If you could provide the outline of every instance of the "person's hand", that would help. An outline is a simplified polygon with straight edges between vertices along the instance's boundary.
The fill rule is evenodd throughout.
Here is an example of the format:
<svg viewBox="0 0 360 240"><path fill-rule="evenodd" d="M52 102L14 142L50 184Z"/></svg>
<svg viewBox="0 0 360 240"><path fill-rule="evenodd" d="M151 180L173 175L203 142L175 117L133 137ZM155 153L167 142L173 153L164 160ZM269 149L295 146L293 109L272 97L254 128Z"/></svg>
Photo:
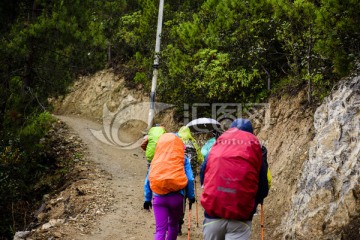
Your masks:
<svg viewBox="0 0 360 240"><path fill-rule="evenodd" d="M144 203L144 207L143 205L144 209L145 209L149 211L150 211L151 207L152 209L152 205L151 201L145 201Z"/></svg>
<svg viewBox="0 0 360 240"><path fill-rule="evenodd" d="M189 209L193 208L192 207L192 204L195 203L195 198L190 198L189 201Z"/></svg>

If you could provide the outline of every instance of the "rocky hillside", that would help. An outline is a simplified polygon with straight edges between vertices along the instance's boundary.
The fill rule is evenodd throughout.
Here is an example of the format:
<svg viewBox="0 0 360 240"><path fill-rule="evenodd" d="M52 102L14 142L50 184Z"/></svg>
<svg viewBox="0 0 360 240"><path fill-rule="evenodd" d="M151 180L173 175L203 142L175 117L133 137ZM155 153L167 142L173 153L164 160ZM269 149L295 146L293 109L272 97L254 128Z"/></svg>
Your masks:
<svg viewBox="0 0 360 240"><path fill-rule="evenodd" d="M308 156L302 167L290 207L290 211L283 220L282 227L286 239L317 239L320 235L324 239L360 239L360 169L360 144L359 140L360 126L360 76L355 76L341 82L332 93L315 112L314 119L315 137L311 143Z"/></svg>
<svg viewBox="0 0 360 240"><path fill-rule="evenodd" d="M259 136L268 148L269 152L269 162L273 177L273 186L265 203L266 211L267 234L274 239L360 239L359 208L359 173L360 145L359 141L360 123L360 78L358 74L340 82L337 87L315 111L308 107L305 92L301 92L296 96L283 96L278 99L271 99L271 117L272 123L270 127L260 130Z"/></svg>
<svg viewBox="0 0 360 240"><path fill-rule="evenodd" d="M103 106L106 105L111 112L118 108L135 101L136 99L140 101L147 101L148 99L139 91L126 89L124 80L110 71L102 71L90 76L85 76L81 77L69 88L69 92L66 96L62 96L57 99L52 99L51 101L55 108L54 114L79 115L86 118L99 121L102 121Z"/></svg>

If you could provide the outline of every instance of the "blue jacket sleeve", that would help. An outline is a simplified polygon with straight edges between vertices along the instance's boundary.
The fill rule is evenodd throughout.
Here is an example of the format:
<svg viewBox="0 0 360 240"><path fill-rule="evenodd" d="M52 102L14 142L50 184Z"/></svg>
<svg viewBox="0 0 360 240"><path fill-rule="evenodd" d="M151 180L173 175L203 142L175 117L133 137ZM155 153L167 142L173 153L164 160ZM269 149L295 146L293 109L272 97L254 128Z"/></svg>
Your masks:
<svg viewBox="0 0 360 240"><path fill-rule="evenodd" d="M265 197L267 197L269 190L269 184L267 176L268 169L267 154L267 150L263 145L261 149L262 151L262 163L260 171L259 179L258 190L256 196L256 205L260 203L261 204L262 204Z"/></svg>
<svg viewBox="0 0 360 240"><path fill-rule="evenodd" d="M207 156L202 164L201 163L200 170L200 182L202 186L204 184L205 174L206 167L208 158L208 156Z"/></svg>
<svg viewBox="0 0 360 240"><path fill-rule="evenodd" d="M192 171L190 162L188 158L186 156L184 164L185 171L188 181L188 183L186 187L186 192L187 198L191 199L195 198L194 180L193 172Z"/></svg>
<svg viewBox="0 0 360 240"><path fill-rule="evenodd" d="M150 187L150 183L148 177L150 169L149 169L144 182L144 201L151 201L152 199L152 192Z"/></svg>

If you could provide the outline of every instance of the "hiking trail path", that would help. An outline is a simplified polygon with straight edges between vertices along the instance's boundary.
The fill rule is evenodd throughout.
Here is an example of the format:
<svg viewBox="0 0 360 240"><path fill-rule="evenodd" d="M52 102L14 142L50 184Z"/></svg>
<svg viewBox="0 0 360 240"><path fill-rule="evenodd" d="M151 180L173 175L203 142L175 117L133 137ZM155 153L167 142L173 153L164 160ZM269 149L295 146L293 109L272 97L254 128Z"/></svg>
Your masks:
<svg viewBox="0 0 360 240"><path fill-rule="evenodd" d="M73 236L73 239L80 240L145 240L153 239L153 235L155 227L155 222L153 212L149 212L143 209L143 185L147 170L147 164L144 151L140 147L130 150L123 149L103 143L95 138L89 129L102 130L102 125L86 119L72 116L55 116L63 121L79 135L83 142L87 146L88 154L87 158L97 164L102 169L108 172L111 176L108 180L114 193L115 201L111 211L99 217L91 234ZM194 205L191 214L191 239L202 239L202 231L203 211L199 203L199 199L201 191L198 179L197 180L198 215L199 223L196 227L196 209ZM188 208L185 212L184 224L182 228L183 235L178 237L178 239L187 239L188 227Z"/></svg>

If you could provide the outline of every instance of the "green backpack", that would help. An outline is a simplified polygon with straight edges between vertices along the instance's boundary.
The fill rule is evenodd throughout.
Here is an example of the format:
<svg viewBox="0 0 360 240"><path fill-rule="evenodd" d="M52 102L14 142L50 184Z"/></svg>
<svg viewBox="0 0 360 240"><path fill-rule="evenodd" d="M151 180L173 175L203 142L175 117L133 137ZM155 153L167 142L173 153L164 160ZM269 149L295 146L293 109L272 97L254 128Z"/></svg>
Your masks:
<svg viewBox="0 0 360 240"><path fill-rule="evenodd" d="M147 159L149 163L151 162L154 156L156 145L159 138L162 135L166 132L164 128L160 126L156 126L158 127L153 127L149 130L148 135L148 143L147 145L145 154Z"/></svg>

